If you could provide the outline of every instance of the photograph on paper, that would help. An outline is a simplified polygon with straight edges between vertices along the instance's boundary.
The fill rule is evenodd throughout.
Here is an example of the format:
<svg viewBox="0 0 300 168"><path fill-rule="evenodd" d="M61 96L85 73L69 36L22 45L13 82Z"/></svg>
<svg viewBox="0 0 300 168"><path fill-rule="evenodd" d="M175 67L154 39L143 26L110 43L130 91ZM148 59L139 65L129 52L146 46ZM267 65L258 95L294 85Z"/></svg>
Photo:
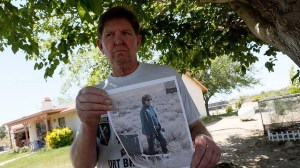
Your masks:
<svg viewBox="0 0 300 168"><path fill-rule="evenodd" d="M190 165L193 153L193 146L180 94L175 76L128 86L107 91L113 101L114 110L108 113L109 120L119 140L134 164L138 166L145 167L190 167Z"/></svg>

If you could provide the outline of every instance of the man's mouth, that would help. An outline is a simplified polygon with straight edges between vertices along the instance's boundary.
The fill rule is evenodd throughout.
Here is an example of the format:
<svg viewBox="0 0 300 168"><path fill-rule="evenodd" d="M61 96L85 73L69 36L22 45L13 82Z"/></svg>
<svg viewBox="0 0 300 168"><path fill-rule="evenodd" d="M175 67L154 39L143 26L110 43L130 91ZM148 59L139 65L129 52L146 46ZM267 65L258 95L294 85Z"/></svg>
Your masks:
<svg viewBox="0 0 300 168"><path fill-rule="evenodd" d="M127 50L118 50L114 51L114 53L125 52L127 52Z"/></svg>

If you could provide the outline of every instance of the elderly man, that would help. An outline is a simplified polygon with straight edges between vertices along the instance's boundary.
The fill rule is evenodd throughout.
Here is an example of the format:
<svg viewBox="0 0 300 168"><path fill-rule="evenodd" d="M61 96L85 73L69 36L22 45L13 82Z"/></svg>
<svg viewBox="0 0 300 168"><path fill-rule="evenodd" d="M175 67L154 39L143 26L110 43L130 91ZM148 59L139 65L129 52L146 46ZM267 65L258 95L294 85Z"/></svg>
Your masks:
<svg viewBox="0 0 300 168"><path fill-rule="evenodd" d="M99 131L99 127L103 124L109 124L106 113L113 109L112 101L107 94L106 90L148 81L171 76L176 76L178 83L190 130L193 139L195 150L192 160L191 167L202 167L207 168L212 167L218 163L220 156L221 150L212 139L205 127L200 120L200 115L187 90L180 76L173 68L166 66L141 63L137 59L137 53L141 43L141 37L139 34L140 25L137 19L133 12L123 7L114 7L109 9L99 18L98 27L98 34L99 38L97 42L98 47L102 53L106 56L112 71L111 75L107 79L96 86L83 88L78 94L76 100L76 110L81 122L79 130L71 148L71 159L74 167L83 168L95 167L96 163L98 167L129 167L133 165L129 159L127 154L124 155L124 149L116 137L115 133L111 131L105 142L108 143L101 143L101 136L97 136Z"/></svg>

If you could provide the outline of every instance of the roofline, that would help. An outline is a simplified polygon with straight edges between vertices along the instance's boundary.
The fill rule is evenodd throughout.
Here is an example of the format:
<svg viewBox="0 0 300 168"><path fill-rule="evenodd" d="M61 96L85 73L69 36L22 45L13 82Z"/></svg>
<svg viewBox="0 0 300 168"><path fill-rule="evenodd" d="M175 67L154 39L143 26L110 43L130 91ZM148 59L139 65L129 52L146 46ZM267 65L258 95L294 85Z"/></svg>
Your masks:
<svg viewBox="0 0 300 168"><path fill-rule="evenodd" d="M201 89L203 93L207 93L208 91L208 89L199 81L191 76L190 72L186 72L185 75L194 81Z"/></svg>
<svg viewBox="0 0 300 168"><path fill-rule="evenodd" d="M76 111L76 108L75 107L70 107L72 108L67 108L61 111L62 112L59 112L63 114L72 112Z"/></svg>
<svg viewBox="0 0 300 168"><path fill-rule="evenodd" d="M56 109L52 109L41 111L37 113L35 113L31 115L25 116L16 120L11 121L3 124L3 125L10 126L17 124L21 124L22 122L26 122L26 121L31 119L35 117L41 116L47 114L45 115L56 113L58 113L66 109L67 108L60 108Z"/></svg>

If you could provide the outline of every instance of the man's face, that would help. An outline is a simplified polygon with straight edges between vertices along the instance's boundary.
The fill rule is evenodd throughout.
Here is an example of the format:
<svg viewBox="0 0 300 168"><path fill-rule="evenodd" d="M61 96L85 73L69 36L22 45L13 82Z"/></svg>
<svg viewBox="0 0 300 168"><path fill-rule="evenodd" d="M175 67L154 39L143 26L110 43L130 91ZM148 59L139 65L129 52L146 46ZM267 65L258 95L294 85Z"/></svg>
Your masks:
<svg viewBox="0 0 300 168"><path fill-rule="evenodd" d="M105 54L109 61L110 65L113 70L116 69L120 70L128 68L138 64L137 57L136 55L141 42L141 37L136 35L129 21L123 18L116 18L118 19L113 19L105 23L102 35L102 39L97 41L98 46L102 53Z"/></svg>
<svg viewBox="0 0 300 168"><path fill-rule="evenodd" d="M148 97L145 101L145 105L148 106L152 105L151 104L151 102L152 98L150 97L151 98Z"/></svg>

